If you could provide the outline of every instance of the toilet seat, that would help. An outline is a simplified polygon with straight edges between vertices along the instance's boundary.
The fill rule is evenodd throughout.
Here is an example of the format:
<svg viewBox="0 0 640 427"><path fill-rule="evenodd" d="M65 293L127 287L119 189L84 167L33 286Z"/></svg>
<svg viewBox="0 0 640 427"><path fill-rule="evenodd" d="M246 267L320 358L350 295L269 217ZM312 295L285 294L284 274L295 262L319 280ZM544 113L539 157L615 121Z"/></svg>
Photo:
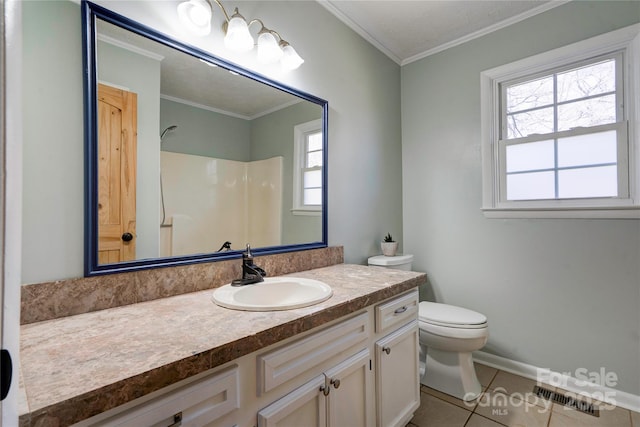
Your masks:
<svg viewBox="0 0 640 427"><path fill-rule="evenodd" d="M437 326L447 328L472 329L481 329L487 327L487 318L483 314L467 309L460 307L444 304L424 301L419 303L419 321L433 326Z"/></svg>
<svg viewBox="0 0 640 427"><path fill-rule="evenodd" d="M447 338L451 338L467 340L483 338L489 337L488 326L486 323L480 327L469 328L457 327L452 327L437 325L427 322L419 321L419 326L420 334L429 334Z"/></svg>

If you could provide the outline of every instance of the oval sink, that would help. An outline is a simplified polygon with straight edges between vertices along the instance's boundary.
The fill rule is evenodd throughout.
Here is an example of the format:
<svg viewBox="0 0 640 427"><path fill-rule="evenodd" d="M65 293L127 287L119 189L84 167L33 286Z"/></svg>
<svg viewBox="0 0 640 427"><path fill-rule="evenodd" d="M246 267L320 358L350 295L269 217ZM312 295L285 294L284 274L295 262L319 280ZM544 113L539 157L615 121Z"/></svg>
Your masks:
<svg viewBox="0 0 640 427"><path fill-rule="evenodd" d="M275 277L273 278L265 278L263 282L241 286L232 286L228 284L216 289L213 294L212 299L218 305L226 308L249 311L270 311L294 309L313 305L326 300L332 296L332 289L325 283L311 279L296 277Z"/></svg>

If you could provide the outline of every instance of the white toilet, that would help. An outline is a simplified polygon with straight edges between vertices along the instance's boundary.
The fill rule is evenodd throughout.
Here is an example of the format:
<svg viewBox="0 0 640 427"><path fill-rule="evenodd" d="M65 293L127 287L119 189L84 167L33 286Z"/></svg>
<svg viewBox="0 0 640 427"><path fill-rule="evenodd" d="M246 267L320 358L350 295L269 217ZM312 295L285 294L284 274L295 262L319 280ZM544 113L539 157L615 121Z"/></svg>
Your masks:
<svg viewBox="0 0 640 427"><path fill-rule="evenodd" d="M477 378L472 357L472 352L480 349L486 344L489 335L488 330L487 318L482 314L460 307L444 304L423 301L419 303L419 335L421 354L421 358L425 363L425 368L421 378L421 383L432 388L466 401L475 399L481 392L481 386Z"/></svg>
<svg viewBox="0 0 640 427"><path fill-rule="evenodd" d="M421 367L421 383L432 388L466 401L474 399L481 394L481 386L477 378L472 357L472 352L481 349L486 343L489 337L487 318L482 314L460 307L444 304L423 301L419 303L419 334ZM406 270L411 270L413 255L402 255L394 257L378 256L369 258L369 265L373 265Z"/></svg>

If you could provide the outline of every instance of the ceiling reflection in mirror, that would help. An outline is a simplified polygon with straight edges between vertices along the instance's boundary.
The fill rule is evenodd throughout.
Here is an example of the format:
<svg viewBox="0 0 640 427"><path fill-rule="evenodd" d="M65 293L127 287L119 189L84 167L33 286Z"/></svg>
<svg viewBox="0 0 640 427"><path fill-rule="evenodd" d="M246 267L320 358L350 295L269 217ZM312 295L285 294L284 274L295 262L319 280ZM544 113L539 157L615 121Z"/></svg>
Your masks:
<svg viewBox="0 0 640 427"><path fill-rule="evenodd" d="M86 274L90 275L237 257L249 242L257 255L326 246L326 102L239 68L89 3L90 10L96 14L95 26L87 24L86 51L95 74L87 83L93 114L89 115L87 146L88 185Z"/></svg>

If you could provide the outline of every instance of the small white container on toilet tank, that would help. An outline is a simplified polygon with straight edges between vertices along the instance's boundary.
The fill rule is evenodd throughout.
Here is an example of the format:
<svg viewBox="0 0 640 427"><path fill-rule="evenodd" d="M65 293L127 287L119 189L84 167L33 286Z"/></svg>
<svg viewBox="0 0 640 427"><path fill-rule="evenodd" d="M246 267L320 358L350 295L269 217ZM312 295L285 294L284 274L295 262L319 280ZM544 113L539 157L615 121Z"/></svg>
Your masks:
<svg viewBox="0 0 640 427"><path fill-rule="evenodd" d="M408 271L411 271L412 265L413 255L409 254L404 255L388 256L383 255L375 256L368 258L368 266L379 266L388 268L392 269L396 269Z"/></svg>

